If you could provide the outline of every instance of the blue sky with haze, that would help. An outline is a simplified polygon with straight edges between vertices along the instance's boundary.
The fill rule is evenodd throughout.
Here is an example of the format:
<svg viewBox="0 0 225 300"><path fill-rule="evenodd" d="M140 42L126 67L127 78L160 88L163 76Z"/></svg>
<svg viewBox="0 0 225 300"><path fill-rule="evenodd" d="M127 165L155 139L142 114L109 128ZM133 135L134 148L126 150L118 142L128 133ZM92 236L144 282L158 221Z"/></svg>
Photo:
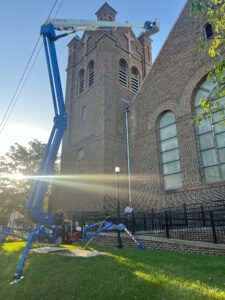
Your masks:
<svg viewBox="0 0 225 300"><path fill-rule="evenodd" d="M40 27L46 19L55 0L21 0L17 1L13 0L0 0L1 45L0 66L0 123L5 112L20 79L32 50L38 38ZM0 154L3 154L11 144L17 142L25 144L31 139L36 138L46 142L52 126L53 113L51 96L44 53L42 49L26 84L19 98L3 132L0 135ZM160 32L152 37L153 41L153 58L155 58L174 24L186 1L187 0L141 0L137 1L131 0L109 0L108 2L118 13L116 19L117 22L142 23L147 20L159 19L160 25ZM96 19L95 13L105 1L99 0L64 0L64 1L57 18L90 19ZM70 38L62 39L56 43L63 87L65 87L67 56L67 44ZM141 32L138 30L134 30L137 35Z"/></svg>

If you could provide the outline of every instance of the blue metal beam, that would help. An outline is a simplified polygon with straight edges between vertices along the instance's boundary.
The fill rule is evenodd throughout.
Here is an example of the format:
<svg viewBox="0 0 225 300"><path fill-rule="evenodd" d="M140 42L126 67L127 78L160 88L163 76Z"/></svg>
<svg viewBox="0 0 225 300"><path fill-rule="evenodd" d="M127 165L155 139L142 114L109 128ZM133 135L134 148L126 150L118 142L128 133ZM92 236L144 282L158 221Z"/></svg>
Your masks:
<svg viewBox="0 0 225 300"><path fill-rule="evenodd" d="M38 175L49 175L54 173L54 166L59 148L66 128L67 119L59 71L55 46L56 37L54 28L52 24L51 24L41 26L41 35L43 36L44 46L50 83L51 90L55 115L54 118L54 124L47 144L45 148L43 157ZM12 283L15 283L19 281L23 278L22 274L25 261L26 261L32 242L39 237L45 237L51 242L55 242L60 234L60 229L54 226L54 215L51 213L47 213L43 211L43 207L44 197L50 183L40 179L35 181L33 185L32 191L25 207L31 220L36 223L40 223L36 227L34 231L31 232L28 238L26 246L24 250ZM53 234L49 234L49 224L51 227Z"/></svg>
<svg viewBox="0 0 225 300"><path fill-rule="evenodd" d="M54 28L55 27L51 24L41 26L41 33L43 36L44 46L50 83L55 114L54 119L54 124L47 144L44 153L41 165L39 170L38 175L51 175L54 171L54 165L63 135L66 128L67 119L62 88L56 52L55 45L56 36ZM45 182L40 180L35 181L31 194L26 204L26 208L28 212L28 214L32 221L46 225L54 225L54 217L51 213L47 213L43 212L43 206L44 196L49 186L49 182Z"/></svg>

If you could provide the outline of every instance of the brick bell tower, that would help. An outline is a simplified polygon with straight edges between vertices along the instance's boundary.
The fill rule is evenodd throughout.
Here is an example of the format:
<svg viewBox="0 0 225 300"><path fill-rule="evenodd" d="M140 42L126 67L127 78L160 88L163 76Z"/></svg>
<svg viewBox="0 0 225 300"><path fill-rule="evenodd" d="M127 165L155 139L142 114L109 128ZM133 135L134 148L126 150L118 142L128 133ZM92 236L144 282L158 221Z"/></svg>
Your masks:
<svg viewBox="0 0 225 300"><path fill-rule="evenodd" d="M63 140L61 162L61 175L71 175L63 180L61 185L56 187L53 208L62 210L91 211L97 211L114 210L116 206L117 192L117 179L114 170L115 166L119 166L121 171L119 177L120 199L122 208L128 204L127 154L126 149L126 135L125 116L121 107L122 99L132 100L138 91L140 85L152 66L151 51L151 40L141 35L138 40L131 29L119 28L115 30L107 30L85 31L81 39L76 35L68 45L69 52L68 59L66 93L66 105L68 116L68 125ZM96 12L97 20L102 21L115 21L117 13L108 3L104 3L100 9Z"/></svg>

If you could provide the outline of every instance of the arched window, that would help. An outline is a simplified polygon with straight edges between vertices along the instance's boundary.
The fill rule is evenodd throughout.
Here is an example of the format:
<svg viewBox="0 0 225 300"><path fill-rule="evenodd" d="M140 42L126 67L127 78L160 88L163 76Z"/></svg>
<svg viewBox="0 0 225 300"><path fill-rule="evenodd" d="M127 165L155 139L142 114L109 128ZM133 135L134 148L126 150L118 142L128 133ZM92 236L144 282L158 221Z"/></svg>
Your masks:
<svg viewBox="0 0 225 300"><path fill-rule="evenodd" d="M196 128L196 133L198 145L201 167L203 176L206 183L211 183L223 181L225 180L225 125L221 124L221 121L225 120L225 117L222 110L218 110L212 114L212 120L208 119L201 123ZM201 98L207 98L214 88L216 94L215 85L212 81L206 81L199 86L194 96L194 112L195 116L201 113L202 110L200 104ZM225 104L225 96L217 100L223 107Z"/></svg>
<svg viewBox="0 0 225 300"><path fill-rule="evenodd" d="M132 91L137 92L139 88L140 84L140 75L138 69L136 67L132 67L131 72L131 87Z"/></svg>
<svg viewBox="0 0 225 300"><path fill-rule="evenodd" d="M163 177L164 185L165 190L175 189L180 188L184 185L182 183L181 168L179 150L178 146L177 131L176 122L174 113L169 111L164 113L161 117L159 121L159 132L160 146L161 164L161 168Z"/></svg>
<svg viewBox="0 0 225 300"><path fill-rule="evenodd" d="M94 62L95 61L91 60L88 65L88 87L91 87L93 85L94 81L94 74L95 76L94 71Z"/></svg>
<svg viewBox="0 0 225 300"><path fill-rule="evenodd" d="M212 24L208 23L207 22L204 26L204 33L205 37L209 39L210 38L213 36L213 29Z"/></svg>
<svg viewBox="0 0 225 300"><path fill-rule="evenodd" d="M127 87L128 85L128 66L125 60L124 59L120 59L119 64L119 83L123 86Z"/></svg>
<svg viewBox="0 0 225 300"><path fill-rule="evenodd" d="M81 94L84 90L84 69L82 69L79 71L78 78L78 94Z"/></svg>

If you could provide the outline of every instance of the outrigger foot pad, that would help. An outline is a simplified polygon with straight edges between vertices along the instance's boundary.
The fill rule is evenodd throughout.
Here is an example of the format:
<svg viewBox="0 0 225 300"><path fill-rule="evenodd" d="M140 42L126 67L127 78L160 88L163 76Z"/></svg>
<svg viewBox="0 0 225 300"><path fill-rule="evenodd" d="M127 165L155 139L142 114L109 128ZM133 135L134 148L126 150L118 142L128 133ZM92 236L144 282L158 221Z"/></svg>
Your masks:
<svg viewBox="0 0 225 300"><path fill-rule="evenodd" d="M10 285L18 283L25 277L23 276L13 279L14 280L9 283Z"/></svg>
<svg viewBox="0 0 225 300"><path fill-rule="evenodd" d="M137 245L137 249L138 248L142 250L144 250L144 244L140 243L138 243Z"/></svg>

